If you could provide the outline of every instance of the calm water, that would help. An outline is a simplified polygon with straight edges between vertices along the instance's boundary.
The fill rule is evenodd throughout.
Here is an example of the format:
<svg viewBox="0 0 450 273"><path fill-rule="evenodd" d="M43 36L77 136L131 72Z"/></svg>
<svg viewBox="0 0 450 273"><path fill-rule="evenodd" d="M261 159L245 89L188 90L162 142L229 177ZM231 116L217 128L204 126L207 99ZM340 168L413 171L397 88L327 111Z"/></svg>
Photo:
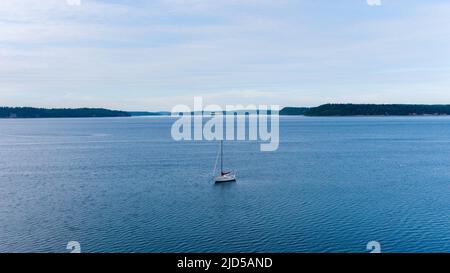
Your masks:
<svg viewBox="0 0 450 273"><path fill-rule="evenodd" d="M366 252L366 243L373 240L380 241L383 252L450 252L450 118L430 117L398 118L377 117L371 118L316 118L292 117L281 120L281 145L277 152L260 152L258 142L225 143L227 167L238 172L238 183L213 185L211 177L218 148L217 143L199 142L173 142L170 136L171 118L68 119L0 120L0 252L66 252L67 241L80 241L83 252Z"/></svg>

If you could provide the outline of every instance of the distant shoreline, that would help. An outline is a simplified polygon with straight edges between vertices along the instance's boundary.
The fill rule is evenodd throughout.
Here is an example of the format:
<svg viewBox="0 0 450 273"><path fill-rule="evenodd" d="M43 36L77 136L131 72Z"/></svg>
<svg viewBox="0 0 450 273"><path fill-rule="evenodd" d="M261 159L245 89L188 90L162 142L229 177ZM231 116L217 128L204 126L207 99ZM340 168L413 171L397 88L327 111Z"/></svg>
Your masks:
<svg viewBox="0 0 450 273"><path fill-rule="evenodd" d="M70 109L66 108L50 109L41 108L25 107L0 107L0 117L5 119L10 118L12 119L17 118L76 118L101 117L127 117L131 116L128 112L122 111L112 110L100 108L84 108Z"/></svg>
<svg viewBox="0 0 450 273"><path fill-rule="evenodd" d="M401 104L325 104L317 107L285 107L279 112L280 116L296 116L319 117L355 117L376 116L380 117L387 116L450 116L450 105ZM170 116L172 112L166 111L155 112L137 111L126 111L112 110L101 108L77 108L73 109L67 108L56 108L48 109L44 108L22 107L0 107L0 119L7 119L46 118L94 118L117 117L162 116ZM225 112L222 114L233 114L244 115L249 111L242 110L234 112Z"/></svg>
<svg viewBox="0 0 450 273"><path fill-rule="evenodd" d="M436 105L414 104L325 104L320 106L308 108L300 107L285 107L280 111L280 115L288 115L321 116L445 116L450 115L450 105Z"/></svg>

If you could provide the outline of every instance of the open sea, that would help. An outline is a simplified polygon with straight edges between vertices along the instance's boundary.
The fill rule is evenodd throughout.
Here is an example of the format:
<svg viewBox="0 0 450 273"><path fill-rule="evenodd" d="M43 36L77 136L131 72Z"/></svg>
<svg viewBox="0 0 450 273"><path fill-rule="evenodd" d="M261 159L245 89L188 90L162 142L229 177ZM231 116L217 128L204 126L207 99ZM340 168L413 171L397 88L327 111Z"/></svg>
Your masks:
<svg viewBox="0 0 450 273"><path fill-rule="evenodd" d="M79 241L82 252L368 252L366 246L369 241L379 241L382 252L450 252L450 117L282 117L280 123L280 146L276 152L260 152L260 143L245 141L225 143L225 167L237 172L238 182L216 185L211 179L219 146L217 142L175 142L171 137L172 117L137 117L131 118L41 119L0 119L0 252L69 252L66 248L68 241Z"/></svg>

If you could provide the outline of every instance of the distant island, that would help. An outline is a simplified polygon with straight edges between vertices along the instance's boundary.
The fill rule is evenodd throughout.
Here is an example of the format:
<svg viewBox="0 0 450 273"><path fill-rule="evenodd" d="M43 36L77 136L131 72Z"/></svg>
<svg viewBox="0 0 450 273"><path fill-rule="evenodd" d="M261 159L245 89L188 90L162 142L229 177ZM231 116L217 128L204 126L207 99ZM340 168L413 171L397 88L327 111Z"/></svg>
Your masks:
<svg viewBox="0 0 450 273"><path fill-rule="evenodd" d="M280 111L280 115L291 116L289 115L295 116L300 115L304 115L312 108L304 107L285 107Z"/></svg>
<svg viewBox="0 0 450 273"><path fill-rule="evenodd" d="M100 108L89 108L67 109L66 108L56 109L33 108L31 107L0 107L0 118L75 118L98 117L127 117L131 116L128 112L111 110Z"/></svg>
<svg viewBox="0 0 450 273"><path fill-rule="evenodd" d="M280 111L280 115L294 115L317 116L405 116L428 115L450 115L450 105L424 105L402 104L326 104L317 107L307 108L302 108L288 107L284 108Z"/></svg>
<svg viewBox="0 0 450 273"><path fill-rule="evenodd" d="M280 112L280 116L412 116L435 115L450 115L450 105L424 105L402 104L326 104L316 107L284 107ZM25 107L0 107L0 118L74 118L97 117L120 117L143 116L169 116L172 114L168 111L154 112L138 111L132 112L112 110L100 108L84 108L70 109L66 108L52 109ZM245 114L246 110L242 110L231 113L224 114ZM190 114L200 114L194 112Z"/></svg>

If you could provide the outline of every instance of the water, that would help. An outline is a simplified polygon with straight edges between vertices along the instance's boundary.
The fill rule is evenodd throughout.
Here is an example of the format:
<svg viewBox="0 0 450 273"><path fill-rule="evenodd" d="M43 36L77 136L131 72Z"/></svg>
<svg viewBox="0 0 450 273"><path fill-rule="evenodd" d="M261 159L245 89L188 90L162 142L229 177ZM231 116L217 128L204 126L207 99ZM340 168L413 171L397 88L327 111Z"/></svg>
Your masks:
<svg viewBox="0 0 450 273"><path fill-rule="evenodd" d="M173 142L170 136L171 118L143 118L0 120L0 252L66 252L67 241L79 241L83 252L367 252L366 245L369 241L380 241L383 252L450 252L450 117L403 117L321 118L287 117L281 120L281 143L278 152L260 152L258 142L225 143L226 166L238 172L238 183L215 185L210 181L219 144L206 142Z"/></svg>

